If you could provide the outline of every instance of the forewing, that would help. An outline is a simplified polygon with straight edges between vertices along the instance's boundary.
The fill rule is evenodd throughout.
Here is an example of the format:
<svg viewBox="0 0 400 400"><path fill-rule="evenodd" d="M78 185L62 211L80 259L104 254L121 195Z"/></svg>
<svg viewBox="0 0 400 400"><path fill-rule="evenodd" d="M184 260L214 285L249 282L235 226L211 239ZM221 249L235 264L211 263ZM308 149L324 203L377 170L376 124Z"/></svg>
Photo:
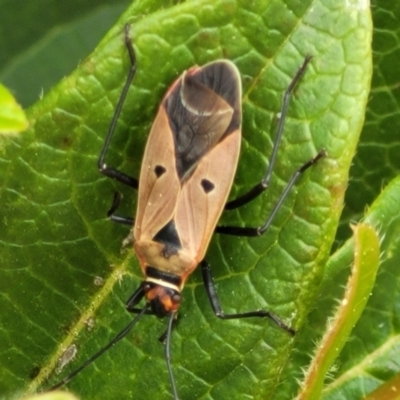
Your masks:
<svg viewBox="0 0 400 400"><path fill-rule="evenodd" d="M191 79L186 78L182 96L182 104L189 110L198 108L197 114L203 118L203 122L198 127L196 134L199 138L212 136L207 146L193 149L199 154L195 164L189 172L185 171L188 177L182 184L182 189L178 202L175 217L176 228L183 247L188 254L199 262L203 259L215 227L222 212L231 188L236 170L240 150L241 138L241 89L239 72L233 63L225 60L209 64L200 69L195 68L186 72ZM190 89L202 86L202 91ZM200 98L200 93L205 95Z"/></svg>
<svg viewBox="0 0 400 400"><path fill-rule="evenodd" d="M172 219L179 195L181 187L175 165L175 158L174 139L169 125L167 113L162 105L158 113L150 134L146 147L141 169L139 184L138 206L135 223L135 240L150 240Z"/></svg>
<svg viewBox="0 0 400 400"><path fill-rule="evenodd" d="M237 130L215 146L206 156L202 158L191 178L184 184L179 199L175 217L176 228L181 239L182 245L186 252L199 262L203 259L216 225L225 205L235 174L240 148L240 130Z"/></svg>
<svg viewBox="0 0 400 400"><path fill-rule="evenodd" d="M178 242L186 254L197 260L202 259L214 229L228 196L235 172L240 148L241 97L239 72L230 61L218 61L201 68L195 67L182 75L172 86L165 96L151 131L146 148L139 183L139 198L135 229L135 240L161 240L175 246Z"/></svg>

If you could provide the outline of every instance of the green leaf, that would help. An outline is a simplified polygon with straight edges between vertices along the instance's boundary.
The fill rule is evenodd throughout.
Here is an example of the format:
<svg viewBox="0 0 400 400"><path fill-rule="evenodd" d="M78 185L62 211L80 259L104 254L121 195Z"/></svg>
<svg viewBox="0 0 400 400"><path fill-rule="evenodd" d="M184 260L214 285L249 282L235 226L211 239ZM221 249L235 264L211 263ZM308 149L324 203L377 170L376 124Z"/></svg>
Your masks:
<svg viewBox="0 0 400 400"><path fill-rule="evenodd" d="M354 262L352 268L351 275L348 281L343 298L332 319L330 319L325 333L317 347L316 352L306 373L305 378L301 385L301 390L297 398L298 400L315 399L320 399L325 376L331 366L342 350L353 328L363 311L374 285L379 263L379 241L377 233L371 226L362 223L353 227L354 235Z"/></svg>
<svg viewBox="0 0 400 400"><path fill-rule="evenodd" d="M374 225L382 232L381 252L383 258L375 286L365 310L360 320L352 333L350 340L344 349L339 359L341 367L337 372L335 381L326 386L324 399L336 399L339 394L351 398L361 398L394 375L396 368L388 372L387 365L396 364L399 342L395 335L398 318L398 286L396 281L400 256L399 247L399 234L400 224L399 213L400 209L398 201L400 194L400 178L396 178L377 199L366 216L365 221ZM346 258L343 253L347 253L347 244L336 256L332 258L331 267L332 278L339 282L341 272L339 266ZM332 276L335 270L336 277Z"/></svg>
<svg viewBox="0 0 400 400"><path fill-rule="evenodd" d="M308 53L314 57L292 100L275 171L268 192L240 210L225 213L221 223L256 227L266 218L294 171L324 147L329 155L305 173L280 210L270 230L261 238L214 237L208 253L224 312L239 312L263 308L270 310L299 331L313 303L334 236L347 183L348 172L362 126L371 73L371 28L369 10L363 1L271 1L196 0L183 2L136 1L84 62L30 110L31 129L21 138L9 141L1 158L2 223L0 242L3 265L0 281L1 303L0 330L0 394L28 393L54 383L89 357L133 319L124 309L124 303L143 278L132 250L120 247L129 230L109 223L105 217L115 189L124 193L121 215L132 215L136 202L135 193L99 175L96 162L129 66L122 35L124 23L130 22L137 58L138 71L123 110L107 164L138 177L145 140L161 99L170 84L187 68L224 57L235 61L243 79L243 146L232 198L254 186L263 176L271 149L283 92ZM256 319L221 321L213 315L203 287L200 271L195 272L184 290L180 318L172 339L172 363L180 398L267 398L275 390L285 398L289 392L278 381L293 344L292 338L270 321ZM161 344L156 340L165 330L165 322L149 315L126 338L67 385L85 400L119 398L169 398L171 390ZM76 357L48 382L47 378L72 343L78 348Z"/></svg>
<svg viewBox="0 0 400 400"><path fill-rule="evenodd" d="M77 397L69 393L64 392L60 391L56 391L52 392L38 395L35 395L24 398L24 400L77 400Z"/></svg>
<svg viewBox="0 0 400 400"><path fill-rule="evenodd" d="M0 18L0 39L2 46L0 57L0 79L6 86L10 88L24 107L31 105L37 100L62 78L73 71L78 63L89 54L129 3L129 0L98 0L94 2L86 0L70 0L66 2L58 2L54 0L36 0L32 2L27 2L23 1L6 1L0 4L1 11Z"/></svg>
<svg viewBox="0 0 400 400"><path fill-rule="evenodd" d="M5 87L0 84L0 134L11 134L23 131L28 128L28 122L24 113L21 108L11 94Z"/></svg>
<svg viewBox="0 0 400 400"><path fill-rule="evenodd" d="M375 286L366 309L338 360L336 369L330 371L330 379L327 385L324 398L335 399L339 398L354 399L373 397L376 390L379 400L396 388L399 373L398 360L399 300L399 247L398 243L399 189L399 135L397 127L400 121L398 81L398 56L400 39L397 22L400 17L400 9L399 4L382 0L374 0L371 9L373 13L374 25L373 47L374 69L371 93L366 116L366 120L359 145L350 174L350 180L336 246L340 248L332 257L327 266L319 298L307 324L298 336L295 350L292 354L291 362L282 377L283 385L289 386L293 376L302 377L302 370L308 364L314 345L323 334L327 318L343 295L343 288L348 277L349 266L352 262L352 240L344 241L349 235L349 221L360 220L366 211L365 222L372 223L380 233L382 240L381 248L382 260ZM286 386L284 399L288 398L289 390ZM296 388L290 393L296 393Z"/></svg>
<svg viewBox="0 0 400 400"><path fill-rule="evenodd" d="M373 63L374 67L371 91L367 110L365 123L358 148L350 174L352 178L349 183L349 187L346 193L345 206L341 220L341 224L338 236L339 241L346 240L351 234L348 222L357 220L363 216L366 205L370 205L386 185L400 173L400 132L397 128L400 124L400 91L398 90L400 65L400 33L398 29L398 21L400 17L400 8L398 2L389 2L385 0L372 0L372 7L374 27L373 38Z"/></svg>
<svg viewBox="0 0 400 400"><path fill-rule="evenodd" d="M340 367L330 371L330 382L326 383L322 398L331 400L339 398L354 399L364 398L367 394L394 376L397 368L393 368L388 374L388 365L395 365L398 352L398 339L393 334L396 330L398 315L397 307L398 291L396 278L398 274L399 252L399 216L400 176L392 181L376 200L364 218L365 223L376 227L381 233L381 250L382 258L380 268L375 285L364 312L353 331L337 362ZM308 324L304 326L297 339L296 347L297 351L292 353L292 361L282 377L298 375L307 363L315 343L324 333L327 317L332 314L331 310L337 307L337 302L343 295L343 279L347 279L349 267L353 260L354 241L352 237L330 258L322 284L318 301L318 307L310 314ZM320 370L323 379L325 376L324 371Z"/></svg>

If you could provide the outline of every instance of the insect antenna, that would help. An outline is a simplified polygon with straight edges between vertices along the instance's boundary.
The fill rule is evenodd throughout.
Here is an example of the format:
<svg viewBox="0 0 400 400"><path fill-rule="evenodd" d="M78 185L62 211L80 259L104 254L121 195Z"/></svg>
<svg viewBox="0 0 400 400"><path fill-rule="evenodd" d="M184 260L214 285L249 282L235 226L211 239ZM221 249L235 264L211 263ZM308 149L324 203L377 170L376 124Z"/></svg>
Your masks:
<svg viewBox="0 0 400 400"><path fill-rule="evenodd" d="M93 362L98 358L110 348L127 335L146 312L151 304L147 303L146 304L138 315L121 331L105 346L87 360L63 379L56 384L49 388L44 391L46 392L55 390L64 385L74 378L76 375Z"/></svg>
<svg viewBox="0 0 400 400"><path fill-rule="evenodd" d="M175 382L172 369L171 362L171 355L170 351L171 335L174 325L176 313L172 312L169 317L167 329L165 333L165 355L167 366L169 376L173 393L174 400L179 400Z"/></svg>

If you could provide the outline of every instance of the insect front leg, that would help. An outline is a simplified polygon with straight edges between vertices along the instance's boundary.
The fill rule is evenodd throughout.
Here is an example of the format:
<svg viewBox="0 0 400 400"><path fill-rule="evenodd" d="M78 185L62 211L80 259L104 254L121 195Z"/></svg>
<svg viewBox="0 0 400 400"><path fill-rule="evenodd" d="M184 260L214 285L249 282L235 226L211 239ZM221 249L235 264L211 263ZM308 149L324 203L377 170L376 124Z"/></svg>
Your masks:
<svg viewBox="0 0 400 400"><path fill-rule="evenodd" d="M138 289L134 292L126 302L125 306L127 311L134 314L138 314L142 313L143 309L144 308L136 308L137 304L142 300L145 295L143 284L141 284ZM153 315L154 314L150 308L148 308L149 303L146 303L146 310L144 313L149 315Z"/></svg>
<svg viewBox="0 0 400 400"><path fill-rule="evenodd" d="M138 180L112 167L109 167L105 162L105 160L116 126L119 117L130 86L136 73L136 58L129 32L130 26L128 23L125 27L125 42L128 52L130 60L130 68L121 94L112 119L108 131L105 141L98 160L98 165L99 171L103 174L120 182L136 189L138 188Z"/></svg>
<svg viewBox="0 0 400 400"><path fill-rule="evenodd" d="M133 328L142 317L142 316L146 314L151 304L146 303L144 307L137 313L138 315L121 331L106 345L103 347L63 379L54 385L44 391L47 392L52 391L57 389L68 383L70 381L80 372L92 363L109 349L126 336ZM142 286L140 286L131 297L130 299L135 299L136 302L138 302L144 297L144 293Z"/></svg>
<svg viewBox="0 0 400 400"><path fill-rule="evenodd" d="M268 318L275 322L278 326L286 331L292 335L294 335L295 331L279 319L277 316L270 312L265 310L257 310L248 312L231 314L225 314L222 309L217 293L216 288L214 283L210 266L204 259L201 263L201 265L203 280L208 297L213 311L216 316L221 319L235 319L255 317L259 317Z"/></svg>

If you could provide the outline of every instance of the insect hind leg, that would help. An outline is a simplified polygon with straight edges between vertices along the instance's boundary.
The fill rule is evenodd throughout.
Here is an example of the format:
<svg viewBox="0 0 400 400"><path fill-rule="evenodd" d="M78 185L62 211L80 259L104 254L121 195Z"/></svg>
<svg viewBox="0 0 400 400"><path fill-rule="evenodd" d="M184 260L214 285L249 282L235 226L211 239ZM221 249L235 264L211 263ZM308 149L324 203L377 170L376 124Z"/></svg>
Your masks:
<svg viewBox="0 0 400 400"><path fill-rule="evenodd" d="M301 66L298 70L284 93L282 105L280 112L280 116L273 145L272 153L271 154L268 167L264 176L260 183L256 185L246 193L233 200L229 201L225 206L225 210L229 210L238 208L252 201L262 193L268 189L272 174L275 165L277 153L280 145L283 133L283 130L292 93L297 84L304 74L311 59L311 56L306 56Z"/></svg>
<svg viewBox="0 0 400 400"><path fill-rule="evenodd" d="M119 117L129 89L134 77L136 73L136 58L129 32L130 28L128 23L125 27L125 42L128 52L130 60L130 66L129 71L112 119L108 131L105 141L98 160L98 167L100 172L106 176L114 179L126 185L136 189L138 188L138 180L112 167L110 167L106 164L105 160L117 123Z"/></svg>
<svg viewBox="0 0 400 400"><path fill-rule="evenodd" d="M225 205L225 210L229 210L238 208L252 201L262 193L268 189L276 159L277 154L281 141L288 108L292 93L300 79L304 74L312 56L306 56L301 66L298 70L284 93L280 116L269 164L265 174L261 182L256 185L246 193L231 201ZM318 154L304 164L294 173L278 200L271 213L262 225L256 227L217 226L215 232L229 235L253 237L260 236L267 231L278 211L292 188L304 172L326 154L322 149Z"/></svg>

